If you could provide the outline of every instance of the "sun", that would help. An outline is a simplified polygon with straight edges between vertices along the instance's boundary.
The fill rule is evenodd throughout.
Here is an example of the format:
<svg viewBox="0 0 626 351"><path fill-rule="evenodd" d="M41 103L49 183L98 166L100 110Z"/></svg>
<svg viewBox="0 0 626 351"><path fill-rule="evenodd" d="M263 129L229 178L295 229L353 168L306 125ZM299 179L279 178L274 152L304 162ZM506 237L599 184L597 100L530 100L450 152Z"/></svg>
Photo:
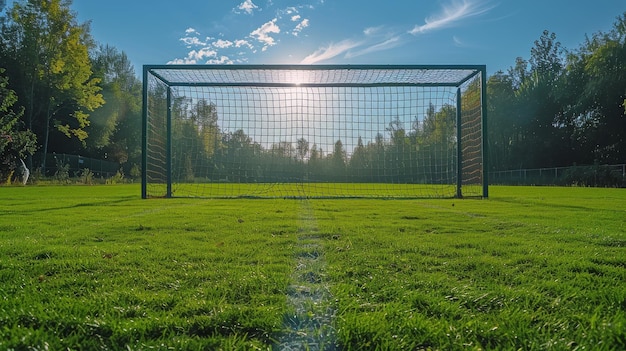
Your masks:
<svg viewBox="0 0 626 351"><path fill-rule="evenodd" d="M290 70L285 72L286 76L285 82L291 86L296 87L300 87L309 83L312 83L312 75L310 71L296 69Z"/></svg>

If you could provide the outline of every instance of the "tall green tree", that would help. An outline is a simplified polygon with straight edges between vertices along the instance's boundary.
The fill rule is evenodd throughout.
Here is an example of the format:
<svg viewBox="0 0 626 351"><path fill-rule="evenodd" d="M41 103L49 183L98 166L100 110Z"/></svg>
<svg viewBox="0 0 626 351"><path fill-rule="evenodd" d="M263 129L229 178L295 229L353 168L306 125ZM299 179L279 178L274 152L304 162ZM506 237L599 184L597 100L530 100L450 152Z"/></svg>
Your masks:
<svg viewBox="0 0 626 351"><path fill-rule="evenodd" d="M514 151L519 143L520 130L517 122L515 104L515 93L512 76L500 71L489 77L487 84L488 127L489 156L490 164L493 169L511 169L516 167L516 161L514 157Z"/></svg>
<svg viewBox="0 0 626 351"><path fill-rule="evenodd" d="M28 130L24 130L20 119L23 114L23 108L18 107L16 112L13 108L18 99L14 91L8 88L8 78L4 76L5 70L0 67L0 183L6 182L10 182L10 178L14 171L18 166L18 159L23 159L27 156L32 155L36 149L36 138L34 134Z"/></svg>
<svg viewBox="0 0 626 351"><path fill-rule="evenodd" d="M350 158L349 163L349 169L353 176L358 177L356 178L362 180L366 179L367 174L366 171L369 167L367 153L361 136L358 137L357 145L354 149Z"/></svg>
<svg viewBox="0 0 626 351"><path fill-rule="evenodd" d="M333 152L331 158L331 162L334 174L334 175L339 176L345 173L346 162L347 156L343 144L341 140L337 140L334 145Z"/></svg>
<svg viewBox="0 0 626 351"><path fill-rule="evenodd" d="M438 112L434 105L430 104L423 122L422 130L424 141L431 145L447 145L454 142L456 137L455 127L456 125L456 107L451 105L445 104Z"/></svg>
<svg viewBox="0 0 626 351"><path fill-rule="evenodd" d="M562 84L564 101L567 101L565 114L570 124L576 128L573 138L576 144L580 146L581 155L585 156L584 163L598 162L607 163L622 163L626 157L626 109L626 12L617 18L612 29L606 33L599 32L587 38L577 51L568 56L567 72Z"/></svg>
<svg viewBox="0 0 626 351"><path fill-rule="evenodd" d="M44 155L49 151L52 130L66 137L84 141L88 135L85 128L89 125L89 113L104 103L103 97L100 93L99 79L93 77L89 49L93 44L88 25L77 23L75 14L70 10L71 0L27 0L14 3L2 25L2 58L6 61L12 80L12 85L20 97L20 101L25 108L25 121L28 128L37 134Z"/></svg>
<svg viewBox="0 0 626 351"><path fill-rule="evenodd" d="M192 121L196 124L200 138L201 138L202 144L207 157L213 156L219 147L220 133L218 122L217 106L213 103L211 103L204 99L200 99L194 104L192 109L190 112Z"/></svg>
<svg viewBox="0 0 626 351"><path fill-rule="evenodd" d="M95 77L101 79L102 93L105 103L90 114L90 123L86 130L90 137L86 141L87 149L92 157L101 158L105 157L122 164L130 160L138 163L140 150L141 90L141 82L137 79L132 65L126 54L109 45L102 45L92 53L93 68Z"/></svg>
<svg viewBox="0 0 626 351"><path fill-rule="evenodd" d="M518 58L516 65L511 71L515 93L516 125L520 126L515 137L516 142L515 155L517 167L528 168L547 167L570 164L568 149L569 142L560 122L562 107L557 95L558 82L563 74L563 56L564 52L554 33L544 31L531 50L531 57L529 61Z"/></svg>
<svg viewBox="0 0 626 351"><path fill-rule="evenodd" d="M297 157L303 164L306 157L309 152L309 143L304 137L297 139L296 146Z"/></svg>

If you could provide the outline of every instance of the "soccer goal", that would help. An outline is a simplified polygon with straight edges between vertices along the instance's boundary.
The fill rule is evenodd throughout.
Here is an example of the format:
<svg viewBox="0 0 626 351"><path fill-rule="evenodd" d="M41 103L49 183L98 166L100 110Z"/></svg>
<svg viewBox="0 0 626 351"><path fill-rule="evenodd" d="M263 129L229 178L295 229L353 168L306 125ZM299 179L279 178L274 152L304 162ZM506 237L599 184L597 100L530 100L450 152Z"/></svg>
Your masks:
<svg viewBox="0 0 626 351"><path fill-rule="evenodd" d="M330 198L334 197L417 198L488 197L486 164L486 70L484 65L428 66L360 65L147 65L143 68L143 138L142 197L259 197Z"/></svg>

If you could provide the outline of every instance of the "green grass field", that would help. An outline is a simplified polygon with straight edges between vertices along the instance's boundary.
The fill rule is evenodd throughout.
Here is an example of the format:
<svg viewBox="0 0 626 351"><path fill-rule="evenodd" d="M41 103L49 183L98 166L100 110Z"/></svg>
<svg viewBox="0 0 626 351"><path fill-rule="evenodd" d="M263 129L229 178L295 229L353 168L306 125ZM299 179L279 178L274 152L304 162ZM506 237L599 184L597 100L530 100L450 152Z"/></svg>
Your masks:
<svg viewBox="0 0 626 351"><path fill-rule="evenodd" d="M626 350L626 189L519 187L491 187L488 200L409 200L157 199L141 200L139 185L0 187L0 350L136 350L279 349L305 339L313 350L321 339L328 350L510 349L535 350Z"/></svg>

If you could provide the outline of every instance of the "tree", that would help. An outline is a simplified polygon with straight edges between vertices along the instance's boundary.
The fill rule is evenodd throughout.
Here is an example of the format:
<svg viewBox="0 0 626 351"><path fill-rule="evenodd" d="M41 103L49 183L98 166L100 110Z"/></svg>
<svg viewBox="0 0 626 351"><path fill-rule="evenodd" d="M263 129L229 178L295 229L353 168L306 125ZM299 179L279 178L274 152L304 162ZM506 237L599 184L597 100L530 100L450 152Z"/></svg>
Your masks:
<svg viewBox="0 0 626 351"><path fill-rule="evenodd" d="M560 42L557 41L556 34L548 31L544 30L540 38L534 42L534 46L531 50L531 57L529 62L531 67L531 71L539 74L550 80L554 80L557 78L563 67L563 50Z"/></svg>
<svg viewBox="0 0 626 351"><path fill-rule="evenodd" d="M514 148L518 145L519 125L516 117L517 113L515 106L515 94L512 77L500 71L489 77L487 84L488 127L489 156L490 164L494 169L510 169L516 166L516 161L514 158Z"/></svg>
<svg viewBox="0 0 626 351"><path fill-rule="evenodd" d="M365 175L365 171L368 167L367 155L365 147L362 140L361 136L358 137L357 145L353 152L349 162L350 171L354 174L352 175L363 178Z"/></svg>
<svg viewBox="0 0 626 351"><path fill-rule="evenodd" d="M618 18L611 31L607 33L596 33L582 44L576 53L568 56L567 72L562 85L565 90L562 95L564 100L567 100L565 115L576 128L573 138L582 148L581 153L594 158L587 159L586 163L598 161L610 163L615 162L622 162L626 156L626 139L623 132L626 128L626 42L626 12Z"/></svg>
<svg viewBox="0 0 626 351"><path fill-rule="evenodd" d="M528 67L528 61L523 59L522 57L517 57L515 61L515 65L508 70L508 75L511 79L514 90L517 90L528 77L530 73L529 74Z"/></svg>
<svg viewBox="0 0 626 351"><path fill-rule="evenodd" d="M87 150L92 157L105 158L124 164L132 159L134 163L139 163L140 146L141 94L141 83L136 77L131 63L126 54L109 45L101 45L93 55L93 68L95 77L101 79L102 95L106 103L91 113L90 118L90 123L86 130L90 137L86 141Z"/></svg>
<svg viewBox="0 0 626 351"><path fill-rule="evenodd" d="M309 143L304 137L297 139L296 147L297 155L298 159L303 163L309 151Z"/></svg>
<svg viewBox="0 0 626 351"><path fill-rule="evenodd" d="M448 145L454 142L456 137L455 129L456 123L456 107L448 104L441 107L440 111L436 111L434 104L430 104L425 117L423 125L423 136L426 143L430 145L440 145L438 146Z"/></svg>
<svg viewBox="0 0 626 351"><path fill-rule="evenodd" d="M18 166L17 162L34 153L36 149L36 136L28 130L21 130L20 119L23 114L23 108L18 108L17 112L13 111L14 104L18 101L17 96L13 90L8 89L8 78L4 76L5 69L0 68L0 183L9 182L14 171Z"/></svg>
<svg viewBox="0 0 626 351"><path fill-rule="evenodd" d="M79 25L70 9L71 0L28 0L23 2L15 2L2 28L3 56L10 66L17 93L21 98L25 111L26 126L38 135L44 156L48 151L52 129L67 137L84 141L88 135L85 129L89 124L89 113L104 103L98 84L100 79L92 77L91 63L88 54L89 48L93 45L88 25Z"/></svg>
<svg viewBox="0 0 626 351"><path fill-rule="evenodd" d="M215 154L216 150L219 146L219 139L220 132L218 124L217 106L213 103L209 103L206 99L201 99L196 102L191 111L191 119L197 126L199 135L205 152L207 157L211 157Z"/></svg>
<svg viewBox="0 0 626 351"><path fill-rule="evenodd" d="M289 161L296 157L296 151L291 142L287 141L280 141L280 142L273 144L271 150L272 155L281 159L285 161Z"/></svg>
<svg viewBox="0 0 626 351"><path fill-rule="evenodd" d="M335 173L335 175L340 175L345 172L346 162L346 153L344 149L343 144L341 140L337 140L334 145L333 153L331 157L333 170Z"/></svg>
<svg viewBox="0 0 626 351"><path fill-rule="evenodd" d="M318 149L317 145L314 143L310 151L309 164L310 164L314 162L321 158L320 152Z"/></svg>
<svg viewBox="0 0 626 351"><path fill-rule="evenodd" d="M244 129L239 129L234 132L224 134L223 139L223 143L225 150L224 161L224 167L228 172L229 179L241 181L247 181L249 178L254 176L252 171L253 165L257 160L256 156L260 154L259 150L256 148L258 144L253 144L252 138L245 134Z"/></svg>
<svg viewBox="0 0 626 351"><path fill-rule="evenodd" d="M403 126L398 117L396 117L393 121L389 123L389 127L385 129L390 133L391 143L386 151L389 157L385 158L389 161L387 167L389 169L393 172L394 177L398 177L403 178L407 173L410 163L410 144L409 139Z"/></svg>
<svg viewBox="0 0 626 351"><path fill-rule="evenodd" d="M514 74L512 78L514 83L516 117L519 128L517 155L518 167L532 168L556 166L570 163L569 142L560 122L562 107L558 97L558 82L561 78L563 73L563 52L555 34L544 31L539 40L535 41L535 46L531 49L530 70L523 71L525 61L518 59L516 68L511 70Z"/></svg>
<svg viewBox="0 0 626 351"><path fill-rule="evenodd" d="M366 147L366 151L368 160L368 164L376 178L372 181L381 181L380 176L384 176L387 171L385 165L386 161L384 137L381 133L377 133L374 142L368 142L368 145Z"/></svg>

